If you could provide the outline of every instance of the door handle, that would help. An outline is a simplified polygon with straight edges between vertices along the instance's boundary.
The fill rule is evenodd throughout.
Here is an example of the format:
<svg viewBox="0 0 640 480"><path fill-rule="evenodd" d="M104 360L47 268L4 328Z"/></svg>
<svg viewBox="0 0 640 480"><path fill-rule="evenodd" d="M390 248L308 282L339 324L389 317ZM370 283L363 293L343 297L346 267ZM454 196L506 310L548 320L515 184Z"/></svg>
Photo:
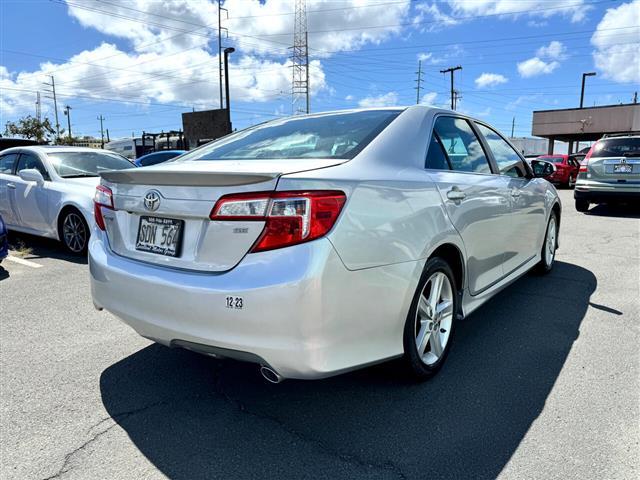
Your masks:
<svg viewBox="0 0 640 480"><path fill-rule="evenodd" d="M519 198L521 196L521 192L519 190L513 189L511 191L511 196L514 198Z"/></svg>
<svg viewBox="0 0 640 480"><path fill-rule="evenodd" d="M467 194L461 191L460 191L459 187L455 186L452 189L447 192L447 198L454 201L461 201L465 199Z"/></svg>
<svg viewBox="0 0 640 480"><path fill-rule="evenodd" d="M16 188L15 184L11 183L7 183L7 188L15 189Z"/></svg>

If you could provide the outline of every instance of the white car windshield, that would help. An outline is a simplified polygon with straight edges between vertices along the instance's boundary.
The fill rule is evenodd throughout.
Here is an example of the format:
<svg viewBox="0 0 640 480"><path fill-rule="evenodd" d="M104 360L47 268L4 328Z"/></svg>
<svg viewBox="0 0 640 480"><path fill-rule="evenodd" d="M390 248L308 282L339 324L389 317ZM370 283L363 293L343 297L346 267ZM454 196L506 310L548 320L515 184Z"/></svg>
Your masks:
<svg viewBox="0 0 640 480"><path fill-rule="evenodd" d="M63 178L86 177L94 177L99 176L100 172L111 170L118 170L136 167L128 160L116 154L97 151L95 152L76 152L68 151L66 152L52 152L47 155L52 165L59 176Z"/></svg>
<svg viewBox="0 0 640 480"><path fill-rule="evenodd" d="M175 160L176 162L199 160L244 160L312 158L321 159L351 159L376 137L389 123L399 115L400 110L369 110L350 112L276 120L243 130L208 144Z"/></svg>

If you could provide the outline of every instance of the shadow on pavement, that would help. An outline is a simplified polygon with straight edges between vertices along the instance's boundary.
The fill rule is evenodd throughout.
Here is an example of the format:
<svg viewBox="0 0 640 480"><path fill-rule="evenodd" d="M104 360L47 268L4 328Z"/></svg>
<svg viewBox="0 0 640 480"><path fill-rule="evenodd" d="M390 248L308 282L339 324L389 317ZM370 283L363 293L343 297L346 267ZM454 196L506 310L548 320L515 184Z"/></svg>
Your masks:
<svg viewBox="0 0 640 480"><path fill-rule="evenodd" d="M104 370L100 382L103 403L112 418L123 428L139 450L167 477L181 479L218 478L343 478L351 475L377 478L495 478L508 461L542 409L579 332L580 325L598 281L590 271L571 264L557 263L550 276L525 276L457 326L455 342L447 363L436 378L421 384L411 383L396 373L398 365L393 362L321 381L286 381L276 386L261 380L256 366L234 362L223 363L185 351L151 345Z"/></svg>
<svg viewBox="0 0 640 480"><path fill-rule="evenodd" d="M10 275L8 271L1 266L0 267L0 281L10 277Z"/></svg>
<svg viewBox="0 0 640 480"><path fill-rule="evenodd" d="M628 203L626 204L613 204L599 204L593 207L588 211L588 215L613 217L628 218L640 218L640 205Z"/></svg>
<svg viewBox="0 0 640 480"><path fill-rule="evenodd" d="M79 256L68 253L62 243L53 239L17 232L10 231L8 237L10 250L25 251L29 253L23 257L28 260L36 260L42 258L49 258L67 261L72 263L83 264L88 264L86 255Z"/></svg>

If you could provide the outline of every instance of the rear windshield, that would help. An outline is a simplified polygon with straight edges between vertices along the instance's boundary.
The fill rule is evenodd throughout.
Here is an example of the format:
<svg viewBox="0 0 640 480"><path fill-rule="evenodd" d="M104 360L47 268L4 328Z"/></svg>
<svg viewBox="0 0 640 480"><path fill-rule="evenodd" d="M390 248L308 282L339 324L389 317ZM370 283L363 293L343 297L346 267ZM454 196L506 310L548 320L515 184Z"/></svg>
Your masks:
<svg viewBox="0 0 640 480"><path fill-rule="evenodd" d="M624 156L628 157L635 156L633 157L640 156L640 138L634 138L627 137L623 138L610 138L601 140L597 142L593 149L592 157L601 157Z"/></svg>
<svg viewBox="0 0 640 480"><path fill-rule="evenodd" d="M563 163L564 161L564 157L559 156L557 157L538 157L539 160L542 160L554 163Z"/></svg>
<svg viewBox="0 0 640 480"><path fill-rule="evenodd" d="M135 167L135 165L120 155L96 151L96 152L84 152L52 152L47 155L52 165L59 176L63 178L94 177L98 176L100 172L111 170L118 170Z"/></svg>
<svg viewBox="0 0 640 480"><path fill-rule="evenodd" d="M208 144L173 161L212 160L244 160L312 158L319 159L352 159L402 112L398 110L369 110L363 111L276 120L255 126L233 134Z"/></svg>

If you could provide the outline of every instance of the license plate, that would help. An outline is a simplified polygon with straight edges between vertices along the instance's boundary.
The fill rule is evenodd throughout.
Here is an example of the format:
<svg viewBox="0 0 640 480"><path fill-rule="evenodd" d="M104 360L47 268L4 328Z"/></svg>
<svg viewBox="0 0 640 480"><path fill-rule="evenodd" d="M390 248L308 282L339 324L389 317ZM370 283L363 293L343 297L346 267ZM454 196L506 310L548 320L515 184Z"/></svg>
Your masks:
<svg viewBox="0 0 640 480"><path fill-rule="evenodd" d="M181 240L184 221L175 219L147 216L141 216L140 219L136 245L136 250L144 251L167 256L175 257L179 255L179 251Z"/></svg>
<svg viewBox="0 0 640 480"><path fill-rule="evenodd" d="M624 164L615 164L613 168L614 173L632 173L632 165Z"/></svg>

